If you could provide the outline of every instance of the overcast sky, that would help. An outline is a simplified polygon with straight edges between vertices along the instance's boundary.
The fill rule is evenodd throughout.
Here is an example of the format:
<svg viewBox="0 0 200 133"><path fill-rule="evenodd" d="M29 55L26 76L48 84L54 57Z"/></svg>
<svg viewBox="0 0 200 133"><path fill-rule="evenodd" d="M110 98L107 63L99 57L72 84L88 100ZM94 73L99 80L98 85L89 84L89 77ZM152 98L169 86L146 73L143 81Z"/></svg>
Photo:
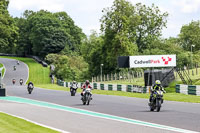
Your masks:
<svg viewBox="0 0 200 133"><path fill-rule="evenodd" d="M101 13L102 9L107 7L111 7L112 4L114 0L10 0L9 9L8 9L10 13L13 17L20 17L25 10L30 10L37 11L41 9L44 9L52 12L63 11L67 12L67 13L75 22L75 24L79 26L83 31L86 35L90 35L91 31L91 30L95 30L99 33L100 24L99 20L103 14ZM153 3L160 8L160 10L164 12L167 11L169 14L167 25L167 28L162 31L164 39L165 38L172 37L176 37L179 33L182 25L187 24L189 24L192 20L197 21L195 20L200 20L200 0L128 0L133 4L137 3L139 2L150 6Z"/></svg>

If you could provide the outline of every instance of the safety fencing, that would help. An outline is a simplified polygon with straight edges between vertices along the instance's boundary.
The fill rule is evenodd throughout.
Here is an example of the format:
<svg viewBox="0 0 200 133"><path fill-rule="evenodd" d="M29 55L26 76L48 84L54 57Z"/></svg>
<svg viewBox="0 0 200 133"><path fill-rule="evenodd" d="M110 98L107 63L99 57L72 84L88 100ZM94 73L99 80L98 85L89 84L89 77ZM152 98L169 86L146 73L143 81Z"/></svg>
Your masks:
<svg viewBox="0 0 200 133"><path fill-rule="evenodd" d="M200 86L196 85L189 85L177 84L176 87L176 93L188 94L187 95L189 94L190 95L195 95L200 96Z"/></svg>
<svg viewBox="0 0 200 133"><path fill-rule="evenodd" d="M106 84L93 82L91 85L92 85L93 89L103 90L114 91L121 91L128 92L143 93L149 93L149 87L145 87L134 85L126 85L122 84L124 85L118 84ZM70 87L71 82L66 82L58 79L57 82L58 85L66 87ZM78 83L78 88L82 88L80 87L84 84L82 83Z"/></svg>

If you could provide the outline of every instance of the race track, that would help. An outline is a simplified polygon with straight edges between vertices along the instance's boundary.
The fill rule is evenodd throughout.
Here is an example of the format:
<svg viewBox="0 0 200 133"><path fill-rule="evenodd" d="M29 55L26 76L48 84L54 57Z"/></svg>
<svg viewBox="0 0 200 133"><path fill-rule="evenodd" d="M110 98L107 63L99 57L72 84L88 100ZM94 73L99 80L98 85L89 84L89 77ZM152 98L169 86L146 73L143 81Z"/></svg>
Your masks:
<svg viewBox="0 0 200 133"><path fill-rule="evenodd" d="M147 105L148 101L147 99L132 98L126 97L113 96L109 96L93 94L93 99L90 106L83 106L80 99L80 94L78 94L74 97L71 97L69 92L63 91L57 91L37 88L36 87L31 95L26 91L26 86L12 85L11 81L14 77L17 81L21 78L25 80L28 76L28 69L26 65L22 63L18 66L16 71L13 71L13 67L16 63L16 60L6 59L0 58L0 62L3 63L6 68L6 73L4 77L4 83L6 84L7 94L9 96L14 96L52 103L53 103L67 107L72 107L76 109L82 109L90 111L132 119L137 120L169 126L193 131L200 132L200 104L185 103L165 101L161 109L161 112L150 112ZM72 112L39 106L37 106L25 103L17 103L12 101L0 100L0 111L6 112L12 114L26 118L39 123L53 127L70 132L77 132L75 133L83 132L88 133L99 132L120 132L128 133L139 132L173 132L173 130L168 130L156 127L156 128L143 125L134 124L116 120L91 116L86 114L79 114L72 111Z"/></svg>

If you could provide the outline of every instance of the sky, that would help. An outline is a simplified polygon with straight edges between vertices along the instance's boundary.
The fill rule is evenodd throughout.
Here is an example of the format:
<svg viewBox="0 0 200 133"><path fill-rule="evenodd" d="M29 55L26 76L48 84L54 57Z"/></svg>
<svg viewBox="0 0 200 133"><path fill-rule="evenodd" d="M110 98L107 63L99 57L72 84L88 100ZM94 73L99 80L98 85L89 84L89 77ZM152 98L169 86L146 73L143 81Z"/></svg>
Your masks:
<svg viewBox="0 0 200 133"><path fill-rule="evenodd" d="M96 30L99 34L100 30L100 21L99 21L103 14L102 9L113 6L112 5L114 0L10 0L9 8L8 9L11 16L16 17L20 17L23 13L25 10L29 10L38 11L42 9L47 10L53 12L64 11L74 20L75 24L81 28L86 35L90 35L91 34L91 30ZM151 6L153 2L162 12L168 12L169 14L168 18L167 19L167 28L162 29L162 38L176 37L180 32L181 27L184 25L188 24L192 21L195 21L200 20L200 0L127 0L133 4L140 3L150 6Z"/></svg>

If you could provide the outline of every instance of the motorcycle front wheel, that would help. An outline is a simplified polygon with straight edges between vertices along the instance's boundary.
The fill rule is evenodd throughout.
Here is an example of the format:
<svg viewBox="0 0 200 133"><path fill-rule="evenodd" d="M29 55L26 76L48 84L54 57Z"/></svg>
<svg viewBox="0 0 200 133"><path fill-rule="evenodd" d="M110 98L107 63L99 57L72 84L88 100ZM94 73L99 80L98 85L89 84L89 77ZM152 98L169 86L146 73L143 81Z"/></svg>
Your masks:
<svg viewBox="0 0 200 133"><path fill-rule="evenodd" d="M161 100L160 99L156 99L156 111L159 112L161 107Z"/></svg>
<svg viewBox="0 0 200 133"><path fill-rule="evenodd" d="M87 105L89 105L91 97L89 93L88 95L87 100Z"/></svg>

